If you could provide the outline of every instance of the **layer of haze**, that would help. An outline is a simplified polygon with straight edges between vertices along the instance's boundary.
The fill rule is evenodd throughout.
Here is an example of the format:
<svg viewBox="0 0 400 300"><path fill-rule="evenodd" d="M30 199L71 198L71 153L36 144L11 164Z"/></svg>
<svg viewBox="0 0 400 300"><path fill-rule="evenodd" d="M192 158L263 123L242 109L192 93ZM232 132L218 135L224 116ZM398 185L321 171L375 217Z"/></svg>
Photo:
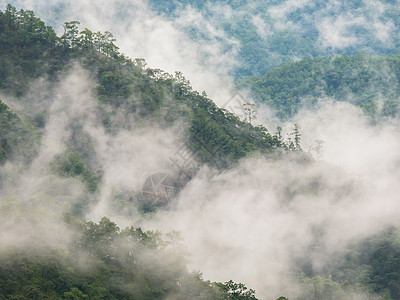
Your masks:
<svg viewBox="0 0 400 300"><path fill-rule="evenodd" d="M120 129L117 134L105 133L97 118L96 103L92 96L93 84L90 74L75 66L68 75L60 80L60 84L49 91L32 92L29 100L48 105L49 115L40 153L32 165L9 189L8 196L19 197L22 207L37 206L43 202L42 216L32 209L29 213L46 221L46 226L30 226L30 231L21 235L20 226L8 226L2 232L2 246L18 235L19 240L12 243L30 241L39 232L52 242L59 242L59 232L68 231L51 225L60 223L55 216L66 205L82 199L85 190L79 180L61 179L50 174L48 167L53 158L64 151L70 131L70 122L77 121L91 138L103 179L96 203L87 216L89 220L97 221L105 214L123 226L130 224L148 229L159 229L163 231L180 230L190 253L193 268L201 270L208 279L223 281L231 279L242 282L255 289L262 298L278 297L281 293L291 297L297 293L291 289L296 286L288 275L294 258L301 257L318 240L320 247L312 258L315 270L323 268L325 258L337 251L343 251L348 243L375 233L389 225L398 225L399 216L398 187L400 156L397 151L400 141L398 137L399 124L395 122L373 127L360 111L346 103L328 103L316 112L302 112L297 118L304 131L303 146L313 146L313 139L324 139L323 160L311 162L295 155L288 155L279 160L270 160L257 156L244 160L236 167L221 174L205 167L181 192L172 209L156 213L147 217L116 214L112 207L112 191L121 189L140 194L143 182L149 174L170 170L169 159L179 147L176 131L147 128ZM4 217L8 225L18 222Z"/></svg>
<svg viewBox="0 0 400 300"><path fill-rule="evenodd" d="M32 9L50 25L54 26L60 35L63 31L62 25L65 21L76 20L81 21L81 29L88 28L94 31L109 31L113 33L122 52L132 58L144 58L151 67L159 68L171 73L181 71L191 82L196 90L205 91L220 106L229 99L233 92L233 80L229 75L244 61L237 55L244 45L231 36L237 32L246 36L241 30L240 21L245 18L253 24L247 24L249 32L265 42L262 47L268 47L271 37L275 39L281 34L301 38L306 37L305 41L313 50L298 50L306 56L332 54L344 50L351 53L361 50L367 53L393 53L399 42L397 34L398 25L392 17L400 9L398 4L375 0L351 1L305 1L276 1L272 3L260 1L243 2L239 4L229 4L219 1L207 1L200 10L196 7L200 5L194 2L190 5L182 6L170 14L160 11L156 12L151 9L151 1L140 0L118 1L108 1L20 0L12 0L11 3L19 8ZM279 62L281 53L275 52L274 48L279 47L275 45L267 51L270 58ZM297 49L284 49L293 60L300 59ZM0 7L5 7L6 1L0 0ZM230 32L225 31L224 26L232 28Z"/></svg>
<svg viewBox="0 0 400 300"><path fill-rule="evenodd" d="M117 133L106 133L102 126L98 104L93 95L94 84L90 74L77 66L72 66L71 70L60 78L60 83L52 87L43 80L38 80L32 84L32 88L24 99L13 99L3 95L2 99L11 107L15 107L17 112L33 115L45 113L47 121L42 133L41 144L38 155L28 167L16 162L8 162L0 168L1 189L0 196L4 201L0 201L0 217L4 225L0 234L0 250L4 247L13 246L52 245L63 241L68 242L68 231L63 225L62 217L73 205L81 203L96 203L104 209L108 209L104 199L108 195L108 188L140 190L147 175L169 166L169 158L177 149L175 145L176 128L162 130L138 125L133 130L119 129ZM92 168L103 173L103 188L100 194L89 194L79 178L64 178L57 176L51 169L55 158L69 150L70 140L75 131L74 128L79 128L83 132L84 144L91 152L87 163L93 161ZM136 117L131 115L132 125L137 123ZM105 215L103 213L96 221Z"/></svg>
<svg viewBox="0 0 400 300"><path fill-rule="evenodd" d="M322 270L330 254L344 251L346 246L378 232L388 226L400 226L400 205L398 200L400 171L399 137L400 123L396 122L375 127L369 125L368 119L351 105L340 103L323 106L318 112L306 112L298 117L304 136L303 146L314 147L314 139L323 140L322 159L310 164L292 155L275 162L257 157L245 160L237 167L222 174L213 175L212 171L205 169L182 191L175 211L158 214L151 223L151 228L176 229L181 231L191 253L194 267L203 271L206 278L217 280L231 279L245 283L254 288L263 299L269 299L283 293L292 298L296 292L290 289L295 286L288 275L294 258L304 256L312 246L318 243L319 247L312 257L314 271Z"/></svg>
<svg viewBox="0 0 400 300"><path fill-rule="evenodd" d="M392 121L373 127L361 112L350 104L340 103L327 103L315 112L302 111L294 120L302 126L304 150L313 149L315 140L324 140L321 157L315 162L306 162L293 154L276 161L254 156L244 160L236 167L221 174L205 167L182 191L171 210L161 211L149 217L116 215L111 206L113 190L124 189L138 194L146 177L153 173L168 170L170 158L179 146L174 128L166 131L155 128L120 129L116 135L106 134L97 118L96 105L90 91L94 84L90 75L76 67L57 87L48 92L52 97L35 92L32 97L49 105L49 115L40 153L32 165L7 192L23 203L35 203L35 199L50 197L46 204L53 201L59 211L59 205L79 200L84 193L82 184L78 180L54 178L47 169L51 160L65 149L65 141L70 133L67 126L70 120L78 118L91 138L103 175L103 180L99 194L95 196L98 204L91 209L87 219L97 221L105 214L120 223L165 231L180 230L191 255L192 267L201 270L207 279L222 281L231 279L242 282L257 290L257 295L263 298L271 298L284 294L291 298L295 293L289 273L294 258L301 256L318 240L321 249L313 258L313 266L317 270L323 267L325 257L331 253L344 250L347 244L375 233L389 225L399 226L400 214L398 196L400 189L398 185L400 156L399 121ZM231 53L221 55L218 43L212 41L205 49L188 39L173 22L154 14L142 1L116 2L74 1L61 8L64 20L78 19L86 27L96 30L109 30L114 33L123 52L132 57L145 57L150 65L170 71L180 70L190 79L196 89L205 90L213 97L224 101L230 91L230 80L227 74L235 55ZM26 243L26 235L32 241L43 228L31 227L36 234L20 235L25 230L14 227L19 221L2 216L3 223L8 224L1 232L0 244ZM20 1L24 8L35 9L42 13L48 1ZM65 228L46 226L53 229L47 233L57 241ZM340 28L336 22L347 23L341 19L329 21L320 30ZM182 24L197 21L197 13L192 11L187 20L179 19ZM336 43L342 37L339 31L329 43ZM2 171L12 173L14 166L6 165ZM48 217L49 225L57 223L57 217ZM292 8L284 8L281 18ZM210 28L215 36L224 35ZM306 5L308 1L302 1L295 5ZM13 241L17 235L23 241ZM54 2L55 7L63 2Z"/></svg>
<svg viewBox="0 0 400 300"><path fill-rule="evenodd" d="M65 21L78 20L81 24L80 29L88 28L94 31L110 31L117 40L117 45L122 53L131 58L144 58L150 67L164 70L172 74L176 71L182 72L196 90L204 91L221 105L227 101L232 93L233 85L232 80L227 74L235 62L235 48L228 52L222 50L219 42L225 39L224 34L218 31L197 12L191 11L175 22L161 16L150 10L146 2L142 0L116 1L66 1L61 0L43 1L23 1L9 1L14 5L21 8L34 10L37 15L55 28L59 34L63 33L62 25ZM183 31L181 27L182 23L197 23L207 30L207 39L200 43L190 40ZM5 7L5 0L0 1L0 7Z"/></svg>

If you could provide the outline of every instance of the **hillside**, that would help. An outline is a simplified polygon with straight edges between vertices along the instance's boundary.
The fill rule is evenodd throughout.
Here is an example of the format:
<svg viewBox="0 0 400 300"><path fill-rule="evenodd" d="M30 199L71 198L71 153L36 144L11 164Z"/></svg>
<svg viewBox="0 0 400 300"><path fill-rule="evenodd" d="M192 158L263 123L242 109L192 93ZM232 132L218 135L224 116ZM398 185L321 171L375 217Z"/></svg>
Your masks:
<svg viewBox="0 0 400 300"><path fill-rule="evenodd" d="M1 220L7 225L2 233L14 235L20 229L24 231L22 240L18 242L3 239L1 248L0 287L3 299L37 299L45 297L73 299L163 299L167 295L176 299L255 299L253 291L231 281L224 283L213 283L203 280L200 273L188 271L186 254L178 252L181 244L178 233L168 233L166 238L158 231L145 231L131 227L121 230L106 217L98 223L86 222L82 218L98 200L103 171L95 150L95 139L87 129L84 119L72 114L61 123L54 115L65 112L53 108L63 84L80 72L91 76L96 83L90 94L94 97L95 127L112 136L122 132L154 127L164 130L183 123L184 129L175 138L187 143L198 163L222 170L230 167L241 158L253 152L270 153L280 148L290 148L278 136L272 135L263 127L255 127L225 110L221 110L205 95L192 90L188 81L179 73L173 76L162 71L147 68L143 60L132 60L119 53L111 34L78 29L79 22L65 22L65 34L60 37L30 11L18 10L10 5L0 15L0 69L2 98L10 105L0 102L0 154ZM25 173L45 181L42 184L30 186L35 192L21 195L19 185ZM66 132L61 141L62 147L51 154L46 153L47 142L56 143L50 138L52 130ZM47 240L41 245L33 241L41 235L48 236L55 226L59 234L65 233L65 239ZM120 200L121 209L139 207L141 196L137 193L134 200ZM68 90L65 100L70 108L74 105L74 92ZM78 111L85 113L88 104L80 101ZM25 232L24 227L32 222L33 232ZM43 86L44 81L45 90L36 90L36 85ZM71 88L79 89L77 80ZM70 190L62 190L61 185L67 185ZM76 92L77 97L85 97L82 93ZM10 106L21 108L18 112ZM23 214L25 221L19 221Z"/></svg>
<svg viewBox="0 0 400 300"><path fill-rule="evenodd" d="M341 55L328 57L335 49L320 49L313 24L301 40L291 32L277 30L271 39L256 39L254 24L239 14L221 25L228 35L242 40L241 65L235 71L238 85L250 88L255 99L272 107L281 120L290 119L305 107L321 118L307 127L327 128L324 122L333 123L334 130L326 133L327 139L336 132L356 130L356 135L336 144L336 151L360 145L362 150L350 152L349 161L367 158L354 168L324 161L301 148L302 137L311 134L301 130L302 124L286 124L293 131L255 126L253 103L238 103L246 118L240 118L228 109L237 102L219 108L205 92L197 93L180 71L173 74L149 67L144 59L132 59L121 53L111 32L94 32L75 21L65 22L63 34L58 35L30 10L18 10L9 4L0 14L0 219L0 299L257 299L314 299L396 299L400 298L399 277L400 251L398 217L398 127L373 126L381 120L397 121L400 75L399 54L371 38L372 32L359 27L354 34L372 39L371 53L382 55L355 54L362 45L346 47ZM160 12L174 18L188 3L212 18L212 1L151 1ZM340 121L329 118L318 109L331 99L336 103L349 103L362 109L370 118L352 115L351 105L340 111ZM226 5L246 13L265 12L282 1L262 2L228 1ZM328 6L324 1L315 1L288 13L293 22L305 26L304 11L316 16ZM342 12L351 7L364 11L363 1L342 3ZM284 49L289 41L301 47L294 53ZM198 31L188 27L191 37L202 41ZM286 62L297 55L308 57L294 62ZM385 0L384 8L392 8L396 4ZM396 22L388 11L383 19ZM342 118L351 125L340 128ZM337 106L328 106L334 112Z"/></svg>
<svg viewBox="0 0 400 300"><path fill-rule="evenodd" d="M221 165L227 166L228 161L234 161L253 151L265 151L282 146L273 135L269 134L265 128L251 126L247 122L242 122L229 112L218 109L214 103L204 95L192 90L189 82L179 72L173 76L162 71L148 68L143 60L129 60L119 53L111 33L94 33L87 29L78 31L78 22L65 23L66 33L61 37L57 37L52 29L46 26L29 11L16 12L11 6L2 15L1 29L3 33L1 37L2 73L3 92L20 97L25 96L28 91L29 84L38 78L43 77L53 80L69 70L71 61L78 60L81 66L93 73L98 83L95 91L103 110L102 121L108 131L121 125L113 116L118 109L123 109L126 117L130 114L136 114L145 119L164 127L170 126L175 122L183 120L188 123L190 129L187 133L194 149L198 152L201 162L211 163L210 159L195 139L193 133L206 131L210 133L207 137L196 137L213 153L222 141L228 142L219 150L222 160ZM217 130L209 131L209 127L217 127ZM32 31L36 32L34 36L26 34ZM234 140L228 135L235 135Z"/></svg>
<svg viewBox="0 0 400 300"><path fill-rule="evenodd" d="M184 21L187 15L193 15L192 8L201 15L200 19L186 25L183 29L195 40L206 40L220 39L220 43L228 52L231 47L237 47L231 40L238 41L238 62L233 71L235 77L240 79L244 76L260 75L283 63L303 58L327 57L342 54L353 55L363 51L370 55L383 55L394 54L400 45L400 41L396 33L400 25L397 16L400 9L395 1L297 1L261 1L257 0L247 1L188 1L184 0L170 1L150 0L151 6L161 14L173 19ZM223 38L219 35L214 36L216 29L224 33ZM215 30L209 30L209 26L214 26Z"/></svg>
<svg viewBox="0 0 400 300"><path fill-rule="evenodd" d="M312 59L306 58L296 62L287 63L267 72L266 75L250 77L243 81L243 87L250 88L255 99L261 103L265 103L272 108L281 119L291 118L303 108L315 109L325 101L330 100L348 102L360 108L373 119L377 120L387 117L394 117L398 116L400 77L400 62L398 54L390 56L369 56L362 54L349 56L345 55L325 59L319 58Z"/></svg>

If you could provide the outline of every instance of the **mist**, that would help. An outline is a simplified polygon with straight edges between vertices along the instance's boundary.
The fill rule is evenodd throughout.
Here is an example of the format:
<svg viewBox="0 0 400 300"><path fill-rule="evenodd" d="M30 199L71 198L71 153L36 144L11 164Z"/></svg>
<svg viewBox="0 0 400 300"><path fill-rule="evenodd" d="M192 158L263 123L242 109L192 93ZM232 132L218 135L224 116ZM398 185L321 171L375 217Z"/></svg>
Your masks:
<svg viewBox="0 0 400 300"><path fill-rule="evenodd" d="M94 81L86 71L75 65L71 70L50 93L51 101L41 151L28 170L18 176L18 181L2 194L15 194L24 205L44 206L45 217L34 209L29 212L35 218L45 218L47 223L22 234L19 226L9 225L11 232L2 231L2 245L18 236L18 243L26 247L38 236L45 235L49 244L51 235L60 237L60 224L62 208L83 197L94 197L86 219L98 222L103 216L109 216L121 226L131 225L145 229L159 229L165 232L180 230L191 258L191 267L202 271L207 279L220 281L233 280L243 282L257 291L257 296L266 299L284 294L290 297L296 297L296 284L289 275L295 258L302 257L317 240L321 246L311 259L316 270L323 268L325 259L331 254L344 251L349 244L374 234L387 227L399 225L398 182L399 175L398 164L400 157L396 150L399 145L399 125L396 120L374 127L361 111L348 103L326 103L317 112L303 111L293 120L302 125L303 137L302 148L312 147L316 138L324 141L322 157L315 161L308 155L287 154L279 159L257 156L242 160L239 165L222 173L204 166L193 180L180 192L171 209L159 211L149 216L118 214L113 207L113 190L124 190L139 194L147 176L157 172L173 172L169 161L180 145L177 129L143 128L133 126L131 130L119 128L116 135L105 132L97 118L96 107L92 94ZM96 195L86 196L82 183L75 179L61 179L51 174L49 164L55 156L65 150L68 137L71 133L69 123L77 119L91 139L97 160L103 175L100 191ZM2 172L12 172L11 166L6 165ZM61 234L63 242L67 242L66 234ZM47 100L30 96L40 102ZM43 230L50 227L50 233Z"/></svg>
<svg viewBox="0 0 400 300"><path fill-rule="evenodd" d="M18 111L29 114L47 113L39 155L25 171L11 161L1 168L0 175L8 181L1 190L2 204L23 208L24 217L9 217L5 208L0 217L5 227L0 233L0 245L27 248L45 244L69 243L72 232L62 225L63 212L84 198L88 205L85 220L97 222L106 215L122 227L132 225L147 230L180 231L190 256L190 267L203 272L205 278L217 281L235 280L255 289L259 298L268 299L284 295L292 299L302 293L302 288L292 277L291 271L296 259L304 257L312 246L319 245L310 258L315 271L324 269L328 257L335 253L343 253L349 245L373 235L390 226L400 226L399 194L400 160L400 122L396 119L385 120L374 126L361 110L348 103L324 100L322 106L313 111L304 109L286 123L277 120L268 108L258 108L258 121L272 131L278 125L288 134L295 123L301 125L303 154L282 154L279 158L257 155L243 159L234 167L221 173L207 165L184 187L169 208L145 216L134 208L127 213L113 209L115 193L141 194L145 179L158 172L172 173L171 158L181 146L180 132L187 125L182 121L169 128L160 128L132 113L127 121L120 111L116 116L114 132L107 132L101 125L99 108L93 93L96 83L91 74L74 64L53 89L43 77L33 84L27 98L17 101L3 96L4 101ZM219 105L225 103L235 91L230 71L235 67L239 43L226 36L215 24L190 7L184 9L174 21L156 13L143 1L115 2L75 1L63 8L62 20L79 20L82 28L113 32L121 51L131 57L145 57L150 67L160 68L172 73L179 69L191 82L195 90L204 91ZM90 195L78 179L55 176L51 171L51 162L65 151L74 126L80 127L89 140L93 151L87 162L102 175L99 191ZM321 44L325 47L341 48L363 43L354 35L346 33L349 27L368 23L361 17L347 15L321 19ZM380 33L378 40L391 45L392 23L379 21L385 5L372 1L366 7L371 11L378 7L372 26ZM182 29L189 24L202 28L210 38L205 46L190 39ZM273 15L284 23L287 14L308 5L310 1L288 1ZM47 1L17 1L17 5L43 13ZM272 28L256 17L255 22L260 34L267 38ZM234 45L230 52L224 52L219 40ZM324 141L322 149L316 154L316 140ZM355 288L353 297L368 297ZM62 5L61 1L54 1L53 8ZM62 17L45 15L55 21Z"/></svg>
<svg viewBox="0 0 400 300"><path fill-rule="evenodd" d="M162 211L139 225L145 228L160 228L166 232L175 229L181 231L190 252L193 268L202 270L207 278L224 281L230 278L254 287L261 299L271 299L282 294L295 298L298 291L289 274L295 258L303 257L316 242L319 246L311 258L315 271L325 268L329 257L335 253L344 253L347 247L390 226L399 227L398 179L399 175L398 164L400 156L396 150L400 141L398 137L399 123L390 123L378 127L370 125L368 120L360 111L348 104L337 104L331 103L324 106L316 113L305 112L299 115L297 120L306 134L303 146L312 145L315 139L324 140L323 157L315 161L293 155L275 161L256 156L242 161L237 167L218 175L212 169L204 168L181 192L172 211Z"/></svg>
<svg viewBox="0 0 400 300"><path fill-rule="evenodd" d="M144 58L149 67L163 70L172 74L179 70L188 79L195 90L204 91L217 103L221 105L229 99L234 89L233 80L228 74L236 63L237 41L231 40L220 30L216 29L212 22L205 19L200 12L190 9L183 11L177 20L171 20L155 13L144 0L117 1L75 1L65 2L61 0L45 1L8 1L17 7L34 10L38 16L54 27L59 35L64 31L62 24L67 21L77 20L81 23L80 29L88 28L94 31L111 32L117 40L117 45L122 53L131 58ZM189 24L202 28L206 37L201 42L190 40L183 28ZM221 45L221 41L230 43L233 47L228 51ZM0 1L0 6L5 7L6 1Z"/></svg>
<svg viewBox="0 0 400 300"><path fill-rule="evenodd" d="M94 81L90 73L82 69L78 64L73 64L69 71L60 76L58 84L49 88L49 83L43 78L36 81L24 99L14 99L3 95L2 99L11 107L22 113L28 113L33 116L42 113L46 113L46 124L42 131L41 144L38 154L28 166L16 161L10 161L0 168L1 190L1 218L4 224L0 239L1 249L12 247L22 248L49 247L59 244L67 246L73 233L63 222L64 214L76 205L83 202L88 205L107 206L104 199L110 196L110 189L136 191L140 191L147 176L156 170L162 170L169 166L169 158L177 149L178 128L162 129L147 126L143 121L139 123L139 117L131 116L131 122L136 125L135 129L129 131L123 128L127 121L115 122L118 133L105 132L101 122L99 106L93 95ZM71 139L76 132L76 128L80 129L82 141L89 149L83 149L83 153L91 153L84 162L102 174L102 192L89 194L80 178L67 178L58 176L51 167L55 160L71 147ZM93 209L93 221L98 221L106 214L106 210L97 215Z"/></svg>

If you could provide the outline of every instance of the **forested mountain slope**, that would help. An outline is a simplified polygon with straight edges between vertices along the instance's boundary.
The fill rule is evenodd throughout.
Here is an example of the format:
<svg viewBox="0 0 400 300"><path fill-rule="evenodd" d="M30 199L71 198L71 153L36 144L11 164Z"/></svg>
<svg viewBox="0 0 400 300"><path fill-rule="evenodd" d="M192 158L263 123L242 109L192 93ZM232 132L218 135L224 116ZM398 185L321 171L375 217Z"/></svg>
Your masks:
<svg viewBox="0 0 400 300"><path fill-rule="evenodd" d="M399 7L395 1L265 1L162 1L151 0L152 7L160 14L172 20L194 40L200 43L218 44L222 53L233 55L232 74L239 88L250 88L255 99L272 107L280 119L288 119L297 113L301 107L315 107L320 98L331 98L341 101L347 101L361 108L375 121L384 117L392 117L397 115L398 81L398 51L400 40L395 33L399 27L398 17Z"/></svg>
<svg viewBox="0 0 400 300"><path fill-rule="evenodd" d="M214 38L215 31L211 30L200 21L189 23L184 22L188 15L193 15L192 9L199 13L206 23L225 34L225 39L217 35L227 50L236 45L231 40L238 41L238 63L234 70L235 77L239 78L251 75L262 75L267 71L285 62L306 57L325 57L344 53L348 55L355 54L362 51L374 55L393 54L400 45L400 39L396 34L400 25L398 18L399 8L397 1L324 1L320 0L308 1L261 1L257 0L247 1L166 1L150 0L151 5L161 14L173 19L181 20L190 36L206 41Z"/></svg>
<svg viewBox="0 0 400 300"><path fill-rule="evenodd" d="M147 69L143 60L132 61L120 54L110 33L91 32L88 28L79 32L77 22L65 23L66 33L59 39L52 29L46 26L29 11L18 12L10 6L1 16L1 58L0 73L2 77L3 91L19 97L27 93L29 84L41 76L55 81L60 74L55 72L68 70L70 61L78 60L82 66L92 72L98 81L96 92L100 106L109 108L102 111L102 122L108 130L120 125L114 117L116 110L123 108L126 115L137 114L162 126L169 126L180 119L188 122L191 129L188 133L195 149L200 151L200 159L204 162L211 162L193 136L195 132L209 131L208 137L201 137L205 147L212 150L224 141L227 141L221 149L222 165L226 165L228 161L234 161L252 151L266 151L284 146L276 137L266 132L265 128L252 126L226 111L218 109L214 103L204 95L192 90L188 81L178 72L174 77L160 70ZM208 127L219 128L210 132ZM234 140L229 136L234 135Z"/></svg>
<svg viewBox="0 0 400 300"><path fill-rule="evenodd" d="M85 129L84 121L75 116L60 123L52 117L53 101L57 101L58 87L74 69L84 69L96 83L91 94L97 101L94 106L96 127L111 135L123 130L153 127L164 129L180 123L186 128L178 138L187 140L199 163L219 169L227 168L253 151L269 153L279 148L289 149L291 144L286 144L276 135L272 135L263 127L255 127L225 110L221 110L206 96L193 91L188 81L178 72L174 77L162 71L146 68L144 60L133 61L119 53L111 34L78 29L78 22L66 22L64 35L59 37L30 11L19 10L9 5L0 15L0 62L1 92L8 105L0 101L0 179L1 185L0 218L6 226L3 233L13 235L20 227L23 231L22 245L5 237L1 246L0 283L0 299L36 299L49 297L59 299L164 299L168 296L177 299L255 299L253 292L240 283L211 283L202 279L200 273L189 273L185 254L177 251L180 242L179 233L169 233L166 241L161 233L130 228L121 230L106 217L98 223L86 222L81 219L90 204L96 203L103 173L94 148L93 139ZM45 147L52 124L69 129L61 152L48 158ZM37 193L20 199L18 188L24 173L49 181L44 187L39 184ZM55 244L48 235L54 226L61 239ZM78 199L71 199L70 194L83 187L84 191ZM36 224L41 217L43 222L33 225L31 235L23 229L31 223ZM47 89L44 96L34 89L36 85L43 86ZM30 235L46 236L46 241L41 244ZM74 178L85 184L69 186ZM61 186L66 184L71 190L65 192ZM80 112L86 109L85 103L81 102ZM128 122L134 115L135 123ZM29 174L38 168L39 173ZM219 153L217 161L213 155Z"/></svg>
<svg viewBox="0 0 400 300"><path fill-rule="evenodd" d="M341 223L349 205L356 204L369 192L364 186L347 182L343 172L316 162L301 150L298 125L287 141L278 129L276 133L242 120L227 110L218 108L206 94L195 92L181 73L171 74L147 67L143 59L132 60L120 53L111 34L82 29L76 21L65 23L64 35L58 36L30 11L18 11L11 5L0 16L0 141L0 299L255 299L255 292L231 281L221 283L204 280L200 272L190 272L188 265L191 258L178 232L163 234L156 230L143 230L136 226L120 226L96 212L104 208L123 224L165 218L172 223L167 214L176 208L173 203L164 210L146 209L137 205L141 200L141 185L159 157L170 160L166 150L176 151L175 143L186 146L202 168L198 177L185 181L191 188L182 191L188 202L189 233L205 227L195 238L200 245L210 243L211 257L216 252L226 259L218 262L219 269L224 269L224 264L239 265L240 272L257 271L254 282L265 282L263 275L269 275L286 289L271 292L274 296L289 293L296 299L356 299L360 297L395 299L400 298L398 263L400 255L398 228L390 228L368 237L362 236L341 252L323 248L330 222L337 226L335 217L323 218L324 209L333 214L340 205L339 218ZM261 77L249 77L243 82L252 87L254 95L274 107L281 118L291 117L303 106L315 107L323 96L347 100L361 107L372 117L397 116L398 78L398 57L343 56L332 59L306 59L280 66ZM284 276L265 267L284 263L291 267ZM264 245L280 259L268 266L263 250ZM204 208L216 221L209 228L203 218ZM255 265L243 264L242 258L255 256L258 260ZM238 71L238 77L264 72L247 70ZM309 228L302 224L302 213L312 221ZM228 1L233 7L246 5L243 1ZM208 172L214 174L216 179L202 182ZM215 237L211 231L218 227L223 229ZM256 196L249 202L244 201L248 193ZM250 226L243 229L238 226L243 220ZM206 198L197 204L196 193ZM313 200L309 210L301 205ZM227 242L215 246L213 239ZM286 231L291 225L301 231ZM269 69L271 65L261 65L260 70ZM234 244L243 237L246 244ZM139 183L128 179L139 176ZM205 259L200 262L206 266L210 262ZM268 218L276 223L264 223ZM264 238L272 233L273 239ZM154 165L167 168L167 164ZM209 2L198 2L199 6Z"/></svg>
<svg viewBox="0 0 400 300"><path fill-rule="evenodd" d="M285 119L292 117L302 108L316 108L324 101L331 100L348 102L360 108L373 119L381 119L385 117L398 117L400 82L400 60L398 54L390 56L369 56L362 54L348 56L344 55L326 59L318 58L312 59L308 58L282 65L261 76L250 77L245 80L243 86L250 88L255 99L272 107L280 118Z"/></svg>

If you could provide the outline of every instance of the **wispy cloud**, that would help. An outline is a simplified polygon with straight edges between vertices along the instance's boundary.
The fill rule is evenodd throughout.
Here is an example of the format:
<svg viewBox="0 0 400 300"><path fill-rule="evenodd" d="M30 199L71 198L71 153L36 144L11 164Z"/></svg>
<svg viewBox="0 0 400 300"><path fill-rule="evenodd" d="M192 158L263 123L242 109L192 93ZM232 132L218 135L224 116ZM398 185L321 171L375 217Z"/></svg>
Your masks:
<svg viewBox="0 0 400 300"><path fill-rule="evenodd" d="M295 121L303 127L303 147L307 150L317 138L324 141L323 161L316 161L289 155L277 160L257 156L243 160L238 166L221 174L204 167L198 175L181 192L172 210L159 212L146 218L118 215L110 208L114 189L126 189L132 193L140 193L141 186L147 175L168 169L169 158L176 148L174 129L136 128L129 130L121 129L114 136L105 132L96 118L96 105L91 93L93 82L89 74L77 68L61 81L50 97L37 96L37 100L49 101L49 120L45 129L42 151L30 169L20 178L21 186L15 186L13 191L23 202L43 191L60 202L77 201L84 191L78 180L63 180L50 175L46 168L51 160L65 149L65 140L70 133L66 125L71 119L80 117L84 129L93 141L95 151L104 173L102 185L88 218L97 221L102 215L109 215L122 224L130 223L147 229L180 230L192 255L192 267L202 270L207 278L220 281L231 279L243 282L256 289L261 297L274 297L286 292L289 297L297 293L290 288L293 283L287 273L291 270L293 258L303 255L316 240L315 228L323 235L321 251L312 259L316 269L324 264L323 258L333 252L343 250L349 242L371 235L389 225L399 225L398 179L400 157L398 153L400 125L395 121L376 127L371 126L361 112L349 104L341 103L324 105L317 111L300 113ZM231 80L226 74L234 61L235 51L224 53L220 41L231 42L213 21L207 20L201 13L189 8L182 10L176 19L170 20L151 11L144 1L132 1L126 2L81 2L64 3L63 18L80 20L83 27L114 33L123 52L132 57L145 57L150 65L170 71L182 70L198 90L206 90L215 100L225 102L232 86ZM374 35L382 25L385 33L380 37L389 42L393 28L391 22L380 20L387 7L368 1L372 5L359 8L377 14L372 23L357 13L338 13L333 16L317 15L316 24L320 24L321 43L328 47L342 48L362 43L363 39L353 33L352 26L364 26L375 29ZM183 29L190 24L210 38L209 44L198 44L189 38ZM297 3L288 0L275 15L284 19L290 13L307 5L308 1ZM43 12L48 1L18 1L24 8L37 8ZM10 231L1 231L0 241L10 241L10 236L20 236L22 230ZM336 2L330 1L328 8L336 13ZM8 165L1 171L12 173L13 167ZM54 8L64 2L51 2ZM260 19L253 19L258 24L263 27Z"/></svg>

